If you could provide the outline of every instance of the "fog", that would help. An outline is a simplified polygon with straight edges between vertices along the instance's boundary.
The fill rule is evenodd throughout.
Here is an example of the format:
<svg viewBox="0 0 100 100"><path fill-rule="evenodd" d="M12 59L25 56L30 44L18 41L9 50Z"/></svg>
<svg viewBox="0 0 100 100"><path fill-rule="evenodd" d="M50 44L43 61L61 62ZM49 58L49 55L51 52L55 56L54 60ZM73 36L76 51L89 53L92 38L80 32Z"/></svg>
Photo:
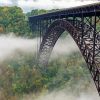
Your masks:
<svg viewBox="0 0 100 100"><path fill-rule="evenodd" d="M17 51L21 51L21 53L33 54L33 56L36 51L37 51L37 47L39 47L39 43L37 41L39 41L39 38L31 39L19 37L13 36L15 35L9 34L11 35L1 35L0 38L0 61L3 61L13 57L16 53ZM100 98L94 85L93 83L93 86L90 91L85 92L87 91L81 93L77 96L71 93L67 92L64 90L63 90L56 92L55 91L51 93L43 94L35 98L37 99L34 100L100 100ZM77 46L71 37L69 35L62 39L59 39L54 48L52 53L51 58L57 59L56 58L64 55L66 55L64 54L68 55L72 54L74 52L78 52L79 50ZM32 95L24 96L26 97L21 100L33 100L33 93ZM38 45L36 44L38 43Z"/></svg>
<svg viewBox="0 0 100 100"><path fill-rule="evenodd" d="M39 44L40 46L39 42L39 38L29 39L27 38L17 37L12 34L8 35L0 35L0 61L3 61L9 58L15 57L13 56L17 53L16 52L20 51L22 53L32 53L34 55L35 52L36 54L37 50L38 48L39 50ZM77 46L76 47L75 43L72 38L68 35L69 36L64 37L66 38L60 39L59 39L54 48L52 53L51 58L56 58L60 56L62 56L66 54L67 55L69 55L73 52L75 52L79 50Z"/></svg>
<svg viewBox="0 0 100 100"><path fill-rule="evenodd" d="M9 58L11 58L15 55L17 51L19 51L23 53L33 53L37 50L35 50L36 46L35 48L36 44L36 39L29 39L13 36L15 35L9 34L11 35L1 35L0 38L0 61L3 61Z"/></svg>
<svg viewBox="0 0 100 100"><path fill-rule="evenodd" d="M78 47L75 42L70 35L67 35L67 36L63 38L59 38L59 39L53 49L51 56L51 58L57 58L61 56L68 55L72 54L74 52L78 52L79 51Z"/></svg>
<svg viewBox="0 0 100 100"><path fill-rule="evenodd" d="M81 93L81 94L77 96L73 95L71 95L71 93L60 92L56 93L57 92L49 94L48 95L42 96L38 99L35 100L100 100L99 96L95 93L91 94L93 93L89 94L91 93ZM30 100L32 100L31 98Z"/></svg>
<svg viewBox="0 0 100 100"><path fill-rule="evenodd" d="M35 100L100 100L100 98L94 86L93 85L92 89L91 89L87 91L87 90L83 92L80 92L80 94L76 95L71 92L69 92L65 90L58 91L54 92L56 91L47 94L37 95L39 96L35 97L37 99L34 99ZM28 95L26 96L21 100L33 100L34 95L30 94L32 95Z"/></svg>

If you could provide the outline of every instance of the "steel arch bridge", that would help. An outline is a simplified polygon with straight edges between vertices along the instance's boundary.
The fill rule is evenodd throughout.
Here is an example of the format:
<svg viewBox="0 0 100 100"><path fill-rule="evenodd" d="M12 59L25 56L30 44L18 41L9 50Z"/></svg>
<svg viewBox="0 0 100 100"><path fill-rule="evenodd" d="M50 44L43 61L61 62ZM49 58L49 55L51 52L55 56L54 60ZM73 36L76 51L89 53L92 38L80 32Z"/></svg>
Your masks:
<svg viewBox="0 0 100 100"><path fill-rule="evenodd" d="M40 36L40 47L38 55L38 60L40 65L41 64L43 66L47 66L50 55L55 44L58 39L64 31L67 31L72 37L78 46L88 66L88 68L91 74L99 94L100 96L100 3L97 3L93 4L70 8L49 13L36 16L29 17L29 20L31 28L33 32L39 32Z"/></svg>

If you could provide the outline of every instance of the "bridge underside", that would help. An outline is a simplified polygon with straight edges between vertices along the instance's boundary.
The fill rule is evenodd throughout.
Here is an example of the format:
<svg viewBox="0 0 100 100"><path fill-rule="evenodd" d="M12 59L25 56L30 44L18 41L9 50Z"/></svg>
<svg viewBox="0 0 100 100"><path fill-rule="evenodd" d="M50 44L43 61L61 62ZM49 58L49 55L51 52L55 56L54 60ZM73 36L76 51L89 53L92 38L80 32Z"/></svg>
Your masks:
<svg viewBox="0 0 100 100"><path fill-rule="evenodd" d="M83 7L71 9L66 10L62 11L55 12L38 16L32 17L30 17L31 29L32 27L33 32L39 32L40 36L40 41L41 43L38 55L38 61L39 65L43 66L47 66L50 55L55 44L58 39L64 31L68 31L78 46L87 64L95 84L98 92L100 96L100 4L94 4L96 5L91 5Z"/></svg>

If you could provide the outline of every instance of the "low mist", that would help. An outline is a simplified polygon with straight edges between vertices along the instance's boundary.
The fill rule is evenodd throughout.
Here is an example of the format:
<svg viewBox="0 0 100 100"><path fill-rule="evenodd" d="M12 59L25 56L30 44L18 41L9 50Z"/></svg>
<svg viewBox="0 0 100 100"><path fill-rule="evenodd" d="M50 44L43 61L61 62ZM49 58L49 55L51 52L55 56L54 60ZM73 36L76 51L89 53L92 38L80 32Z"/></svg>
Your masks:
<svg viewBox="0 0 100 100"><path fill-rule="evenodd" d="M72 96L70 92L70 94L68 93L63 92L60 92L56 93L51 93L47 95L43 96L42 96L38 99L35 100L100 100L99 96L95 93L89 94L91 93L81 93L81 94L77 96L73 95ZM30 100L32 100L31 98Z"/></svg>
<svg viewBox="0 0 100 100"><path fill-rule="evenodd" d="M35 100L100 100L100 98L94 86L93 85L92 89L91 89L87 91L87 90L83 92L80 92L80 94L76 95L71 92L65 91L67 90L62 90L57 92L56 90L56 92L52 92L47 94L43 94L36 97L36 99L34 99ZM21 100L33 100L34 95L31 94L31 95L24 96L26 97Z"/></svg>
<svg viewBox="0 0 100 100"><path fill-rule="evenodd" d="M1 35L0 38L0 61L3 61L8 58L13 58L14 56L18 51L22 53L32 53L34 56L34 53L36 53L38 49L40 44L39 43L39 38L29 39L27 38L17 37L11 34L9 35ZM66 54L67 55L69 55L73 52L75 52L79 50L77 46L76 47L75 43L72 38L68 35L67 37L59 39L56 44L51 55L51 58L56 58L62 55L62 56Z"/></svg>
<svg viewBox="0 0 100 100"><path fill-rule="evenodd" d="M36 46L35 48L36 44L36 39L29 39L13 36L15 35L9 34L11 35L1 35L0 38L0 61L4 61L5 59L12 58L16 53L16 52L20 51L18 52L27 53L33 53L37 50L35 50Z"/></svg>
<svg viewBox="0 0 100 100"><path fill-rule="evenodd" d="M17 37L13 35L1 35L0 38L0 61L2 61L6 60L10 58L13 58L16 53L16 52L20 51L22 53L32 54L34 55L36 53L37 49L37 47L39 47L39 45L38 40L39 42L39 38L29 39L27 38ZM100 100L99 96L96 89L94 85L93 85L92 89L89 91L80 93L79 95L75 95L71 93L64 91L66 90L62 91L62 90L58 92L54 92L40 95L41 96L36 97L36 99L34 99L35 100ZM69 55L73 53L74 52L79 52L79 50L77 46L73 40L70 36L70 35L65 36L67 37L61 38L59 39L56 44L54 48L52 53L51 58L55 59L61 56L65 55ZM33 93L31 96L31 94L27 96L24 96L26 97L20 100L33 100L33 99ZM37 46L37 44L38 42L38 44Z"/></svg>
<svg viewBox="0 0 100 100"><path fill-rule="evenodd" d="M53 51L51 55L51 58L56 58L61 56L68 55L72 54L74 52L78 52L79 50L76 44L75 43L75 42L70 35L67 35L67 36L63 38L59 38L56 44L53 49Z"/></svg>

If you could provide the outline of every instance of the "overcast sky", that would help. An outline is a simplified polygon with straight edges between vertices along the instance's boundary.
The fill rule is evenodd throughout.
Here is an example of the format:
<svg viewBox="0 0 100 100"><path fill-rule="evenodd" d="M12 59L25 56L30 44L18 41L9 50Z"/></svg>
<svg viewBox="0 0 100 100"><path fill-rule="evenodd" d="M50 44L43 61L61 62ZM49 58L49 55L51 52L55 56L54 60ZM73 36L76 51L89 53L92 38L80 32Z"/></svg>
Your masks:
<svg viewBox="0 0 100 100"><path fill-rule="evenodd" d="M33 9L55 9L60 8L58 9L62 8L66 8L74 6L77 6L85 4L92 3L100 0L0 0L0 6L12 6L16 5L22 8L24 12L27 12L32 10ZM82 2L83 1L85 2Z"/></svg>

